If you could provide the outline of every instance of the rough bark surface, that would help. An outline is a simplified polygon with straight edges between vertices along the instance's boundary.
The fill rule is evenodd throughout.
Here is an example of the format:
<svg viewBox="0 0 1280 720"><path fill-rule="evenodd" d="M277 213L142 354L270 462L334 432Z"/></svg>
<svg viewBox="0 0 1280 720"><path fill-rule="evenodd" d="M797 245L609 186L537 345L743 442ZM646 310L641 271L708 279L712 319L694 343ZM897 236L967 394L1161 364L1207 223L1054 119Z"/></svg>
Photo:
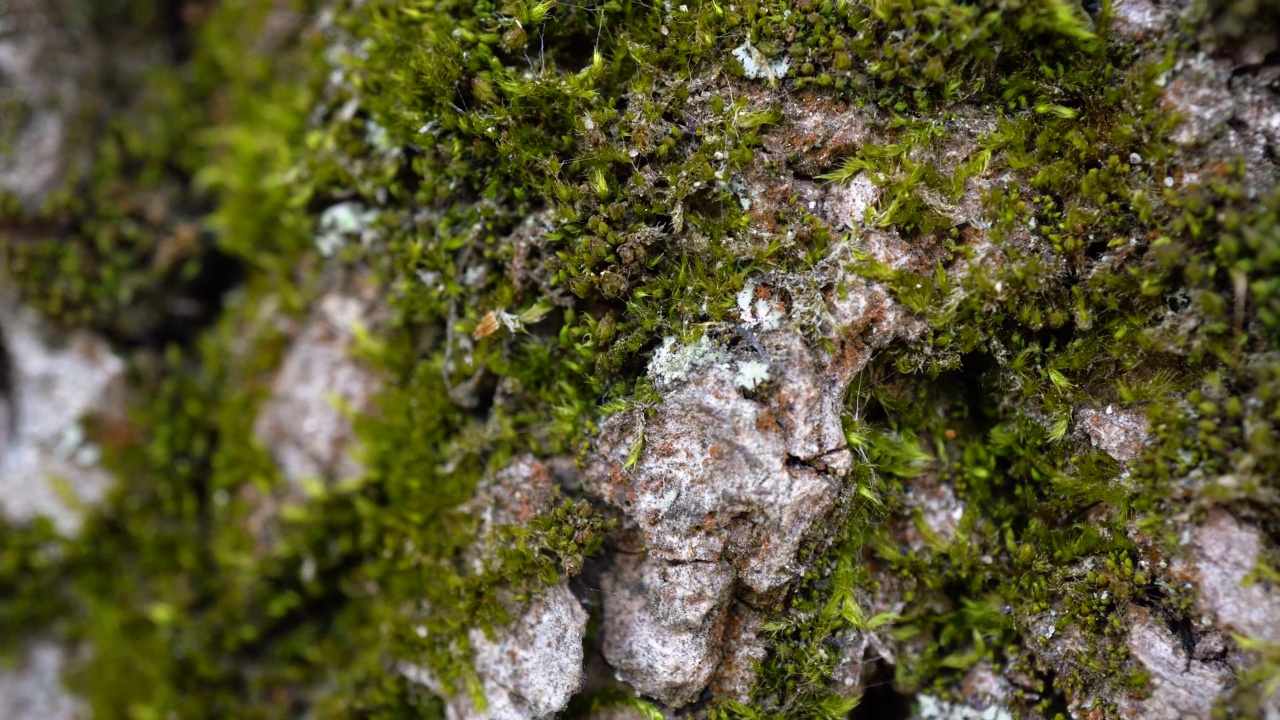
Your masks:
<svg viewBox="0 0 1280 720"><path fill-rule="evenodd" d="M756 0L731 3L159 2L152 8L0 0L0 630L0 718L247 717L633 718L1280 719L1280 31L1276 3ZM126 26L150 38L144 49L111 57ZM147 682L121 686L135 666Z"/></svg>

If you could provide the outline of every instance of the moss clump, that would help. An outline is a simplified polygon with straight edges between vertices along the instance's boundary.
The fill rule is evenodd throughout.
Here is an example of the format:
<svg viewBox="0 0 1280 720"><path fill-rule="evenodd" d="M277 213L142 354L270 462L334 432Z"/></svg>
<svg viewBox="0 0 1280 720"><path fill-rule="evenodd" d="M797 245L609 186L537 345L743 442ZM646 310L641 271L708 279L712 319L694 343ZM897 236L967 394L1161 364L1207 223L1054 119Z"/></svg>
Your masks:
<svg viewBox="0 0 1280 720"><path fill-rule="evenodd" d="M60 584L65 579L62 573L62 558L64 547L50 521L42 518L29 527L19 529L0 522L0 538L3 551L0 555L0 589L6 599L0 606L0 627L9 628L45 627L54 623L68 611L66 605L58 601ZM6 657L19 651L20 633L6 633L0 644L0 654Z"/></svg>
<svg viewBox="0 0 1280 720"><path fill-rule="evenodd" d="M210 19L192 5L192 23L171 27L145 3L69 3L66 21L97 51L108 57L145 53L190 55L173 65L111 62L86 76L80 116L69 118L76 127L71 145L93 147L93 162L85 171L71 164L61 189L47 196L40 207L24 209L11 203L2 220L13 231L0 246L0 255L23 300L64 326L89 326L123 346L149 345L160 350L169 341L188 342L220 312L220 295L243 279L243 262L273 263L279 280L297 264L295 216L285 211L305 203L308 185L299 182L284 188L278 178L288 170L309 108L309 85L303 72L315 48L303 43L275 57L269 39L247 48L250 39L263 33L270 6L251 2L224 3ZM267 104L259 94L264 87L272 90ZM114 110L102 118L103 105Z"/></svg>
<svg viewBox="0 0 1280 720"><path fill-rule="evenodd" d="M786 57L795 69L797 87L827 87L863 101L875 102L900 112L930 111L960 102L1000 98L1016 106L1027 101L1027 84L1052 91L1052 83L1044 83L1036 67L1078 63L1082 51L1102 47L1091 20L1076 3L1053 0L965 3L942 0L860 3L843 0L796 0L792 2L760 2L748 0L727 14L727 22L766 57Z"/></svg>
<svg viewBox="0 0 1280 720"><path fill-rule="evenodd" d="M0 587L20 587L0 603L1 637L46 624L97 649L77 681L100 717L332 716L407 717L440 714L439 702L400 677L400 660L426 665L452 690L477 692L466 631L506 622L510 602L579 572L608 525L582 498L568 497L527 526L493 533L478 566L463 559L476 542L477 522L460 509L482 478L519 454L580 455L606 412L657 399L643 368L662 338L718 332L750 275L809 271L839 238L799 206L777 211L778 234L752 227L742 180L782 115L783 91L812 92L878 108L886 124L823 176L840 183L864 173L882 192L871 219L929 259L905 271L857 257L839 272L884 283L921 322L921 333L884 351L850 400L847 437L860 456L830 554L771 611L765 629L772 646L751 703L712 704L713 717L845 717L855 702L831 683L842 641L877 632L898 642L897 686L946 693L978 661L1025 670L1044 691L1028 708L1051 715L1067 702L1133 692L1143 680L1124 650L1124 609L1138 602L1185 621L1190 599L1167 584L1152 558L1173 550L1131 531L1161 532L1174 502L1249 502L1274 515L1277 285L1279 195L1249 190L1231 165L1202 167L1203 180L1174 191L1164 183L1188 160L1166 140L1177 119L1160 110L1160 80L1175 56L1112 38L1106 5L1095 18L1060 0L860 3L819 0L726 3L380 2L340 4L280 44L269 39L271 2L222 2L196 33L190 61L148 83L148 98L104 141L85 195L10 221L39 237L4 247L28 301L69 324L92 324L126 343L156 335L143 310L207 271L216 250L245 269L219 320L183 344L132 356L140 406L130 434L105 444L124 484L77 541L54 540L45 526L1 529ZM364 345L386 388L360 427L366 473L285 514L269 549L250 532L258 500L282 482L250 427L287 340L254 313L273 306L298 314L323 282L311 233L325 209L353 202L367 221L359 241L333 248L330 273L359 269L374 274L392 318ZM1157 439L1128 471L1089 444L1074 415L1085 402L1148 410ZM950 540L930 531L909 495L924 478L951 489L966 509ZM1045 626L1076 629L1084 657L1056 664L1046 660ZM952 130L977 117L987 121L961 162L942 160ZM788 71L748 85L734 49ZM141 198L153 192L175 209L154 222ZM620 702L606 693L577 701L577 710ZM955 211L969 201L990 225ZM1199 482L1231 473L1236 484Z"/></svg>
<svg viewBox="0 0 1280 720"><path fill-rule="evenodd" d="M937 267L927 274L864 262L856 272L885 281L931 328L921 340L898 345L868 371L869 380L850 406L865 423L852 426L850 441L868 448L865 469L881 478L871 486L889 524L860 526L834 555L888 571L903 607L890 632L900 643L896 682L902 690L931 689L945 694L978 661L1048 673L1048 697L1032 710L1049 714L1065 710L1063 694L1086 707L1141 693L1145 675L1127 658L1125 610L1132 603L1156 606L1171 622L1190 614L1191 598L1161 575L1154 557L1178 553L1176 542L1162 537L1158 549L1130 530L1134 522L1157 531L1187 500L1184 479L1245 469L1244 491L1196 487L1197 499L1272 504L1273 485L1252 467L1270 457L1265 382L1274 349L1271 254L1280 246L1270 195L1249 190L1236 170L1220 164L1205 182L1173 192L1168 185L1180 158L1166 139L1178 119L1159 110L1159 79L1173 56L1134 64L1128 47L1084 44L1078 56L1040 77L1032 101L1008 104L965 164L940 166L930 116L900 122L899 142L864 146L825 178L839 183L866 172L884 191L875 223L936 249ZM854 573L839 565L809 581L813 600L798 599L768 662L759 694L765 708L728 707L729 716L756 717L766 712L818 712L805 693L829 698L825 679L838 658L818 640L869 630L859 615L842 618L831 609ZM1073 417L1083 403L1147 406L1160 438L1128 473L1087 443ZM953 488L967 509L951 541L940 540L924 525L905 492L915 477ZM934 198L957 203L968 178L989 170L1008 173L983 199L992 247L975 249L964 221L948 217ZM1054 629L1070 628L1081 655L1064 664L1045 661ZM883 571L859 581L868 598L884 597ZM918 525L925 548L904 548L901 524ZM981 267L965 267L958 282L950 268L984 252ZM1031 89L1015 70L1004 76L1008 88ZM1036 637L1046 617L1056 618L1045 637ZM1262 413L1240 423L1250 403Z"/></svg>
<svg viewBox="0 0 1280 720"><path fill-rule="evenodd" d="M97 141L97 162L87 176L70 178L64 191L46 199L44 207L25 211L15 204L5 214L5 223L14 233L0 248L3 260L24 299L51 318L67 326L91 326L123 342L135 343L172 333L176 324L214 315L217 308L199 306L201 301L191 297L182 320L176 319L167 299L190 295L215 250L197 220L204 202L185 189L182 172L168 163L180 164L178 140L193 129L195 118L189 109L176 107L184 98L174 85L182 80L156 73L134 112L148 121L163 116L174 125L157 131L153 123L140 124L134 119L118 118Z"/></svg>

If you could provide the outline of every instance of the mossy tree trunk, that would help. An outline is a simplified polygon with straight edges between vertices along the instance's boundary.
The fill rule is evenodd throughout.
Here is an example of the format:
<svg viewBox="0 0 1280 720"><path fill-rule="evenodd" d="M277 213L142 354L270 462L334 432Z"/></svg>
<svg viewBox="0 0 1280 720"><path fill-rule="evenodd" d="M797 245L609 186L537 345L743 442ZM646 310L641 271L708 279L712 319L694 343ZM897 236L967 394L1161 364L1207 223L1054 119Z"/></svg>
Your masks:
<svg viewBox="0 0 1280 720"><path fill-rule="evenodd" d="M17 659L0 677L0 714L16 717L816 717L1079 718L1280 717L1280 8L1273 2L846 0L403 0L93 3L17 0L0 6L0 283L0 649Z"/></svg>

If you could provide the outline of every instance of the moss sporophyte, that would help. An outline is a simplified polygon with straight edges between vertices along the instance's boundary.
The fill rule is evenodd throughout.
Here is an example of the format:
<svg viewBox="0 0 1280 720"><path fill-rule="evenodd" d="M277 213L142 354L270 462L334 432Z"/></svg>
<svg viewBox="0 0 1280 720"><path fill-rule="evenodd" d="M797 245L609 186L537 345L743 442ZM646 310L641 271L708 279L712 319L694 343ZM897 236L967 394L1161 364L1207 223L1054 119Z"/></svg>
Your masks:
<svg viewBox="0 0 1280 720"><path fill-rule="evenodd" d="M128 361L130 416L88 427L118 484L71 538L44 522L0 522L0 637L7 652L36 635L86 649L67 679L96 717L429 717L499 708L490 651L546 621L581 633L583 662L612 667L568 702L567 716L587 718L616 707L654 718L677 707L708 718L846 717L876 682L937 709L977 713L976 678L1003 690L989 705L1025 718L1151 712L1163 700L1149 648L1167 641L1213 694L1204 712L1242 718L1273 701L1278 639L1225 633L1197 591L1198 533L1220 509L1263 546L1258 577L1274 549L1280 427L1280 189L1262 118L1277 107L1264 78L1197 49L1228 46L1270 17L1237 3L1204 3L1188 10L1047 0L826 0L277 2L228 0L185 13L178 56L143 73L109 51L111 102L86 105L82 134L93 159L41 202L5 201L0 252L18 298L58 328L92 328ZM317 383L338 441L291 467L264 427L295 443L284 377L357 379ZM135 5L69 6L86 40L111 51L124 29L155 33ZM697 646L701 681L673 678L639 641L663 631ZM1239 667L1196 650L1211 634Z"/></svg>

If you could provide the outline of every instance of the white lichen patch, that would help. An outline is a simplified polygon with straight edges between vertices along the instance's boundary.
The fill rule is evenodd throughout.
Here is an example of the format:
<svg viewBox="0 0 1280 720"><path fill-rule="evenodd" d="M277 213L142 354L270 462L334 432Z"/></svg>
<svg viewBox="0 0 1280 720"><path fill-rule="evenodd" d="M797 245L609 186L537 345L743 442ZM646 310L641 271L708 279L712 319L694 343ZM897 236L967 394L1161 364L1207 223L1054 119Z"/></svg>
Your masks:
<svg viewBox="0 0 1280 720"><path fill-rule="evenodd" d="M0 191L12 194L25 206L33 210L84 157L82 144L72 141L77 118L85 111L86 99L93 95L80 86L93 71L100 50L86 33L71 32L56 3L24 2L2 2L0 8L0 82L0 176Z"/></svg>
<svg viewBox="0 0 1280 720"><path fill-rule="evenodd" d="M742 361L737 364L738 371L734 378L734 385L745 390L754 390L769 380L770 376L768 363L752 360Z"/></svg>
<svg viewBox="0 0 1280 720"><path fill-rule="evenodd" d="M273 390L254 426L255 435L271 452L289 484L289 494L293 500L303 499L307 480L334 481L357 477L364 471L356 456L356 441L351 414L367 409L380 384L376 374L354 356L357 335L373 321L370 300L357 293L340 292L335 290L321 296L317 311L300 332L286 355L275 381Z"/></svg>
<svg viewBox="0 0 1280 720"><path fill-rule="evenodd" d="M861 174L844 183L835 183L829 186L823 207L827 221L836 229L857 228L863 225L869 211L879 200L882 190L865 174Z"/></svg>
<svg viewBox="0 0 1280 720"><path fill-rule="evenodd" d="M736 302L740 312L744 314L751 311L755 291L757 284L755 280L748 280L741 291L736 295Z"/></svg>
<svg viewBox="0 0 1280 720"><path fill-rule="evenodd" d="M1113 27L1119 32L1138 40L1162 34L1176 23L1178 15L1183 11L1189 3L1181 2L1157 2L1153 0L1115 0L1112 5Z"/></svg>
<svg viewBox="0 0 1280 720"><path fill-rule="evenodd" d="M747 281L742 290L737 294L736 299L740 323L749 328L763 332L769 332L779 329L786 318L786 314L773 302L766 297L758 297L759 284L753 279Z"/></svg>
<svg viewBox="0 0 1280 720"><path fill-rule="evenodd" d="M101 501L112 483L112 476L98 464L101 450L88 439L81 421L86 415L123 416L124 363L101 338L82 330L59 336L31 309L13 306L0 299L0 339L10 364L11 396L0 395L0 516L21 523L42 516L50 518L61 534L74 535L82 524L84 509Z"/></svg>
<svg viewBox="0 0 1280 720"><path fill-rule="evenodd" d="M1014 720L1014 716L1005 708L993 705L983 709L979 709L965 705L950 702L929 694L920 694L917 699L918 703L917 716L922 720Z"/></svg>
<svg viewBox="0 0 1280 720"><path fill-rule="evenodd" d="M1180 114L1183 120L1171 134L1171 140L1182 146L1202 150L1206 157L1242 157L1246 162L1246 177L1249 182L1267 186L1274 182L1271 175L1273 149L1280 144L1280 100L1257 79L1237 74L1231 62L1224 58L1201 54L1179 59L1169 73L1162 101Z"/></svg>
<svg viewBox="0 0 1280 720"><path fill-rule="evenodd" d="M475 669L481 677L488 706L484 712L458 716L499 720L528 720L552 717L566 706L583 681L583 644L588 616L569 589L566 581L562 581L542 596L526 604L519 613L516 620L490 637L478 629L470 630L469 639L474 649Z"/></svg>
<svg viewBox="0 0 1280 720"><path fill-rule="evenodd" d="M602 602L606 620L603 626L603 653L619 679L673 707L693 701L709 681L722 656L719 640L732 588L733 571L722 563L671 563L652 555L640 556L620 554L613 569L602 578Z"/></svg>
<svg viewBox="0 0 1280 720"><path fill-rule="evenodd" d="M502 600L512 620L489 633L474 627L468 633L474 668L483 692L484 706L479 708L466 690L449 695L428 668L405 662L399 669L409 680L425 685L446 699L446 717L452 720L531 720L554 717L582 686L587 614L569 588L567 578L530 600L519 602L507 595ZM463 509L479 520L478 536L483 540L472 548L471 562L483 569L485 540L499 527L524 527L537 516L550 512L558 495L551 469L528 453L515 458L502 469L485 477Z"/></svg>
<svg viewBox="0 0 1280 720"><path fill-rule="evenodd" d="M907 545L918 552L925 552L931 543L950 543L956 540L957 532L966 509L964 501L957 497L951 484L940 481L935 472L925 471L916 477L904 481L904 505L914 516L915 522L905 525L901 536Z"/></svg>
<svg viewBox="0 0 1280 720"><path fill-rule="evenodd" d="M648 365L649 376L654 380L656 385L661 386L687 380L693 371L728 359L728 355L725 350L707 336L703 336L691 344L682 344L674 337L665 337L663 343L654 353Z"/></svg>
<svg viewBox="0 0 1280 720"><path fill-rule="evenodd" d="M570 590L564 579L542 595L514 609L512 621L488 634L476 627L467 634L473 650L473 664L480 681L484 704L478 707L466 691L446 697L445 716L448 720L542 720L554 717L580 688L583 681L583 644L588 616ZM411 663L401 663L398 668L404 677L444 696L443 686L428 668Z"/></svg>
<svg viewBox="0 0 1280 720"><path fill-rule="evenodd" d="M790 60L784 57L771 62L749 42L745 42L732 51L733 56L742 66L746 77L752 79L762 79L774 80L784 77L790 68Z"/></svg>
<svg viewBox="0 0 1280 720"><path fill-rule="evenodd" d="M19 658L16 667L0 666L0 718L7 720L70 720L87 717L86 705L63 686L62 677L70 658L65 648L48 640L39 640L28 646Z"/></svg>
<svg viewBox="0 0 1280 720"><path fill-rule="evenodd" d="M329 257L336 253L352 238L363 238L364 234L369 231L378 214L376 210L367 209L359 202L349 201L330 206L322 213L317 224L316 247L322 256Z"/></svg>

